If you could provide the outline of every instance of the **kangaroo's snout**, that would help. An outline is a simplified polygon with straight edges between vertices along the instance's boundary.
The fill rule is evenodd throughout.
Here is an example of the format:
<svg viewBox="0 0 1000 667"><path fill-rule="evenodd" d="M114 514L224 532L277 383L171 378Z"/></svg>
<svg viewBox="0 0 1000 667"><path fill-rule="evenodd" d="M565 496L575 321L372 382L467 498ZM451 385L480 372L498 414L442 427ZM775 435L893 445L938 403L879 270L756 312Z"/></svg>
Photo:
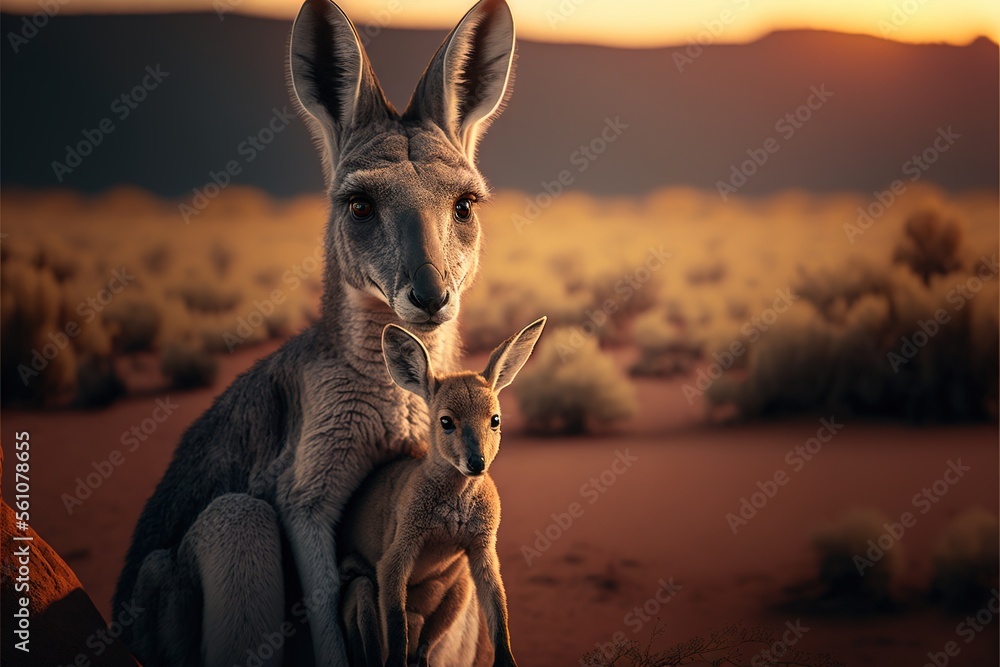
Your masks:
<svg viewBox="0 0 1000 667"><path fill-rule="evenodd" d="M411 282L411 288L408 294L409 301L418 308L433 316L447 304L449 297L444 277L438 269L431 263L423 263L413 274Z"/></svg>
<svg viewBox="0 0 1000 667"><path fill-rule="evenodd" d="M485 469L485 460L483 456L479 454L472 454L468 459L467 466L471 474L476 475L482 474Z"/></svg>

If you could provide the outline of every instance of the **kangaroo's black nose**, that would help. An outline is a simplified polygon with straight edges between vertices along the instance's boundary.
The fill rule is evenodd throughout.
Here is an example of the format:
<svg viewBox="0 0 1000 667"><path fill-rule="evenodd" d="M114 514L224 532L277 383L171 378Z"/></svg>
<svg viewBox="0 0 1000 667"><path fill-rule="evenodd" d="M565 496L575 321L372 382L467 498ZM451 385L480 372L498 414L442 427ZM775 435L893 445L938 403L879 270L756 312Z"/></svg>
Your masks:
<svg viewBox="0 0 1000 667"><path fill-rule="evenodd" d="M411 289L408 295L410 302L430 315L436 314L449 301L449 294L446 290L443 275L431 264L427 263L418 268L412 278Z"/></svg>
<svg viewBox="0 0 1000 667"><path fill-rule="evenodd" d="M471 473L478 475L484 471L485 467L485 459L480 455L476 454L469 457L468 462L468 467Z"/></svg>

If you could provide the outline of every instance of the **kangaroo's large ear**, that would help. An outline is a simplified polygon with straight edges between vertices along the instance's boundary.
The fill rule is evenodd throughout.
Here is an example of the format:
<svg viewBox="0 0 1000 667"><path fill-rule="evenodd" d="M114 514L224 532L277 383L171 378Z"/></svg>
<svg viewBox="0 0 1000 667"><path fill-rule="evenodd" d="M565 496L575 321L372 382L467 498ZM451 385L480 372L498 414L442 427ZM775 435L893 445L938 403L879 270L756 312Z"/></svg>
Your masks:
<svg viewBox="0 0 1000 667"><path fill-rule="evenodd" d="M481 0L465 16L444 42L432 59L416 88L404 116L425 118L434 121L470 159L474 160L477 143L490 124L500 113L511 86L515 41L515 31L513 17L505 0Z"/></svg>
<svg viewBox="0 0 1000 667"><path fill-rule="evenodd" d="M430 364L429 352L418 338L401 327L390 323L383 331L382 347L387 369L394 382L401 387L423 398L429 403L434 380Z"/></svg>
<svg viewBox="0 0 1000 667"><path fill-rule="evenodd" d="M331 0L305 0L292 27L289 51L289 75L294 95L312 121L314 134L323 140L324 166L330 178L346 134L351 127L388 118L391 109L374 74L356 29L344 12Z"/></svg>
<svg viewBox="0 0 1000 667"><path fill-rule="evenodd" d="M515 377L529 358L548 318L542 317L527 326L519 332L502 343L491 353L486 369L482 375L496 393L512 383Z"/></svg>

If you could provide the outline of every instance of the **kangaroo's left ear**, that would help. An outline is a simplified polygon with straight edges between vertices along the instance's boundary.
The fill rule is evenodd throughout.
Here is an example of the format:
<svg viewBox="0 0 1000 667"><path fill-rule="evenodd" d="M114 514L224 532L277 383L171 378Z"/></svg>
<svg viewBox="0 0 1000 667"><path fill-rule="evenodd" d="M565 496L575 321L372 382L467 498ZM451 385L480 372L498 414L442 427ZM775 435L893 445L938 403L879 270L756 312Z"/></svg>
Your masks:
<svg viewBox="0 0 1000 667"><path fill-rule="evenodd" d="M389 374L397 385L419 396L429 403L434 383L428 351L421 341L411 333L396 325L388 324L383 331L382 344L384 357Z"/></svg>
<svg viewBox="0 0 1000 667"><path fill-rule="evenodd" d="M515 31L513 17L505 0L481 0L464 17L435 54L417 86L404 116L429 119L436 123L467 156L470 162L474 161L478 141L491 123L500 113L511 88L515 41Z"/></svg>
<svg viewBox="0 0 1000 667"><path fill-rule="evenodd" d="M496 393L512 383L516 375L521 369L530 356L548 318L542 317L527 326L519 332L502 343L491 353L486 369L482 375Z"/></svg>

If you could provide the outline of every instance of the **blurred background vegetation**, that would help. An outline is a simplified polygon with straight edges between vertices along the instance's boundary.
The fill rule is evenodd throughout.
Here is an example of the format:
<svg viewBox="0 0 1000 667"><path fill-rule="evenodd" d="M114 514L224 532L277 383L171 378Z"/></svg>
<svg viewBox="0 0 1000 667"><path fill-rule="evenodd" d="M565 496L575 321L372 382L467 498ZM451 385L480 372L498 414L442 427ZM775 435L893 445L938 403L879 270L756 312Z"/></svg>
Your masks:
<svg viewBox="0 0 1000 667"><path fill-rule="evenodd" d="M490 349L520 324L544 314L551 320L537 360L516 388L530 429L549 433L576 432L636 415L633 377L686 378L679 400L703 394L709 418L732 419L835 410L837 414L921 420L981 420L997 414L998 287L994 265L998 242L995 193L950 194L922 185L859 235L849 233L865 200L857 195L818 195L795 192L721 203L715 194L689 189L665 189L644 197L614 198L567 192L530 223L529 195L507 190L481 211L486 242L482 273L464 299L461 320L466 348L473 354ZM93 196L57 191L5 191L2 203L2 394L4 405L97 407L144 388L212 386L221 355L296 333L316 317L322 278L320 238L327 211L318 195L278 201L250 188L230 187L187 226L174 203L128 187ZM905 344L942 309L949 318L911 357ZM136 276L116 295L106 291L115 269ZM792 296L788 310L768 313L781 293Z"/></svg>

